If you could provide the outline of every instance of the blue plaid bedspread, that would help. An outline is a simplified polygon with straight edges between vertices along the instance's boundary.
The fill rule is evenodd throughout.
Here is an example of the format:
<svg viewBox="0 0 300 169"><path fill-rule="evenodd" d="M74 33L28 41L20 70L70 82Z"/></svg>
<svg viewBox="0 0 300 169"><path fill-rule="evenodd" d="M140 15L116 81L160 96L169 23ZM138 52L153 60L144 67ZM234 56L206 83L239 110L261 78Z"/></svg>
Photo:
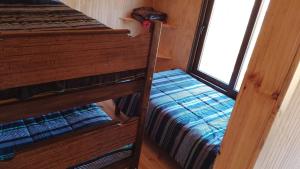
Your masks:
<svg viewBox="0 0 300 169"><path fill-rule="evenodd" d="M177 69L154 74L154 78L151 92L149 109L146 118L146 133L162 148L168 152L172 158L174 158L181 167L187 169L206 169L211 168L219 151L221 142L223 138L234 104L234 100L202 83L182 71ZM122 111L130 115L135 114L131 111L137 106L126 104L138 102L132 100L138 98L138 94L135 96L129 96L118 100L117 104Z"/></svg>
<svg viewBox="0 0 300 169"><path fill-rule="evenodd" d="M91 104L86 106L74 108L68 110L57 112L51 113L38 118L30 118L9 123L5 124L0 124L0 161L12 159L15 155L14 150L22 146L30 144L60 135L71 132L78 129L89 126L102 124L112 120L103 110L95 104Z"/></svg>

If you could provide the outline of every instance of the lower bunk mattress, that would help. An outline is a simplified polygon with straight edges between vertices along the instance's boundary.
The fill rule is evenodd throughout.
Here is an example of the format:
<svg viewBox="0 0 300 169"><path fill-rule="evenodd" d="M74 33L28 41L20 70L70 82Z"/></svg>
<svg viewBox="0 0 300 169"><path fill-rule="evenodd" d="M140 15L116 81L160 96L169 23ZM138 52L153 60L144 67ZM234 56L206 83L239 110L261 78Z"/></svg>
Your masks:
<svg viewBox="0 0 300 169"><path fill-rule="evenodd" d="M41 117L37 118L30 118L0 125L0 162L13 159L16 154L15 154L14 150L26 145L33 144L40 141L44 140L75 131L82 128L87 127L108 123L112 120L97 104L91 104L84 106L70 109L58 112L50 113ZM109 165L127 158L132 155L132 145L128 145L122 148L111 152L98 158L76 166L71 168L82 169L98 169Z"/></svg>
<svg viewBox="0 0 300 169"><path fill-rule="evenodd" d="M146 118L146 132L154 142L155 142L162 148L169 153L172 158L176 160L181 167L187 169L207 169L212 167L215 159L220 149L220 145L222 141L235 101L223 94L215 90L203 83L195 79L183 71L177 69L154 74L152 88L151 92L149 109ZM137 105L136 99L140 96L138 94L125 97L116 100L116 104L126 115L134 115Z"/></svg>
<svg viewBox="0 0 300 169"><path fill-rule="evenodd" d="M106 154L97 158L76 166L74 167L69 168L72 169L99 169L107 167L112 164L113 164L122 160L124 160L132 156L133 152L133 145L128 145L119 149Z"/></svg>

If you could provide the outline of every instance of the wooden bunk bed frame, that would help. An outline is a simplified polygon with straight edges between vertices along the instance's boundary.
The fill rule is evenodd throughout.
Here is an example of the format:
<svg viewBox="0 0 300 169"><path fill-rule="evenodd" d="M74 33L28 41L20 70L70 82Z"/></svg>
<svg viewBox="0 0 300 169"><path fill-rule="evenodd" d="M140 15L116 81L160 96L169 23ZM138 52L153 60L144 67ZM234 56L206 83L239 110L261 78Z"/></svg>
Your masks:
<svg viewBox="0 0 300 169"><path fill-rule="evenodd" d="M129 30L74 30L31 32L13 31L0 34L0 90L69 79L140 69L146 69L145 78L133 81L102 86L98 86L62 93L36 97L23 101L14 101L0 104L0 123L31 117L39 116L43 114L73 107L115 98L137 92L141 92L143 96L140 101L139 116L125 121L113 120L107 124L96 127L91 127L36 143L17 150L16 157L11 161L0 162L0 168L12 169L23 168L67 168L99 156L128 144L135 143L133 156L126 160L121 161L106 168L137 168L139 160L143 136L144 120L144 114L147 109L152 77L155 65L161 28L161 23L156 23L151 33L147 33L134 37L128 37Z"/></svg>

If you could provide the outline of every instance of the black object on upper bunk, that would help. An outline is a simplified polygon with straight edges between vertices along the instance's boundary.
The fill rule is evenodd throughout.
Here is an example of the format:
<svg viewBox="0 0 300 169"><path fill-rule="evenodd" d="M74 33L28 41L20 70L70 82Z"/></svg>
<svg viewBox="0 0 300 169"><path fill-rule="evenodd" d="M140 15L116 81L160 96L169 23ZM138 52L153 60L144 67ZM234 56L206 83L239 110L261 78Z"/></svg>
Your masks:
<svg viewBox="0 0 300 169"><path fill-rule="evenodd" d="M150 28L152 25L152 21L160 21L165 22L167 19L167 14L162 12L158 11L151 7L142 7L134 9L131 15L134 19L140 22L146 28Z"/></svg>
<svg viewBox="0 0 300 169"><path fill-rule="evenodd" d="M162 21L166 21L167 19L167 14L162 12L158 11L151 7L142 7L134 9L132 13L132 17L141 22L143 22L147 20L150 21L156 21L154 20Z"/></svg>

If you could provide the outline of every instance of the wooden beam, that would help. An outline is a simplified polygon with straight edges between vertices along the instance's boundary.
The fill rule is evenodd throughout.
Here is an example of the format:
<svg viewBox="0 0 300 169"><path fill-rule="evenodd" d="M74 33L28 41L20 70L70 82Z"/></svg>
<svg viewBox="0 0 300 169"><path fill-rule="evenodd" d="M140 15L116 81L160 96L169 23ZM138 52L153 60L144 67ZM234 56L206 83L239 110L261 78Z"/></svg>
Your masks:
<svg viewBox="0 0 300 169"><path fill-rule="evenodd" d="M299 61L300 55L299 47L300 47L300 0L271 0L269 8L257 43L239 95L230 120L229 125L222 144L220 154L217 158L214 169L252 169L255 162L276 115L279 107L285 94Z"/></svg>
<svg viewBox="0 0 300 169"><path fill-rule="evenodd" d="M22 169L26 168L35 169L40 169L67 168L93 159L110 152L123 146L134 143L136 136L136 131L138 127L138 119L134 119L124 124L107 125L104 127L99 128L95 128L88 132L84 130L73 133L68 134L30 145L16 152L16 157L12 160L5 162L0 162L0 168L11 169Z"/></svg>
<svg viewBox="0 0 300 169"><path fill-rule="evenodd" d="M146 114L148 111L149 100L150 96L150 92L152 84L153 75L157 59L158 49L160 41L161 34L162 28L162 23L160 22L155 22L153 31L152 36L151 45L148 58L148 62L147 65L148 65L146 77L146 82L144 86L144 88L139 101L140 103L138 108L139 118L140 116L139 124L139 128L137 131L137 137L134 154L134 161L131 166L130 169L138 168L139 160L140 160L140 156L144 134L145 126L144 128Z"/></svg>
<svg viewBox="0 0 300 169"><path fill-rule="evenodd" d="M116 98L138 92L143 90L144 80L139 80L131 82L112 85L101 87L94 87L89 89L70 92L66 92L61 94L52 95L39 98L35 98L30 100L25 101L21 101L0 105L0 123L12 121L20 119L42 115L46 113L62 110L73 107L86 105L91 103L103 101Z"/></svg>
<svg viewBox="0 0 300 169"><path fill-rule="evenodd" d="M10 31L0 32L0 38L3 40L7 38L11 38L30 37L36 37L40 36L50 37L60 35L87 35L96 34L100 35L100 34L104 35L111 34L121 34L126 35L130 33L130 31L126 29L104 29L98 28L100 29L90 30L84 30L86 29L80 30L59 30L51 31L51 29L50 29L47 31L43 31L39 32L39 31L34 32L28 31Z"/></svg>
<svg viewBox="0 0 300 169"><path fill-rule="evenodd" d="M17 87L25 86L50 82L77 78L125 71L130 70L146 68L150 43L150 34L148 33L133 38L128 36L124 30L106 30L92 31L82 30L80 31L59 31L32 33L0 34L0 90Z"/></svg>

